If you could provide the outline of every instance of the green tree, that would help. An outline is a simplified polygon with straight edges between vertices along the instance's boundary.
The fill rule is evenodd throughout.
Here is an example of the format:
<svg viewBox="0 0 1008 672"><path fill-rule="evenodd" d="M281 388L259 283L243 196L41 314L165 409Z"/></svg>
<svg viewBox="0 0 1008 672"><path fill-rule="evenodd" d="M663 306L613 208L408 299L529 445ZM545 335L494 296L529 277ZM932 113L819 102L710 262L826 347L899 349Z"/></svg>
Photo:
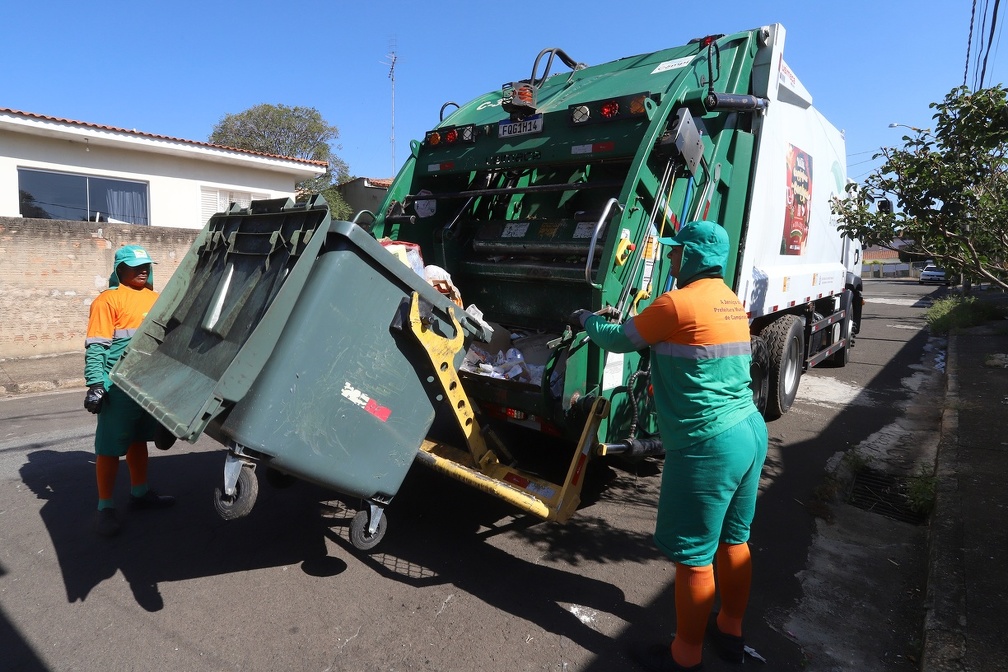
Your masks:
<svg viewBox="0 0 1008 672"><path fill-rule="evenodd" d="M874 156L885 161L860 184L848 186L849 198L835 201L832 206L843 231L860 239L866 245L878 245L892 249L895 237L910 241L912 251L932 259L949 269L1008 289L1008 114L1008 91L1000 85L975 91L960 86L947 94L942 102L931 104L935 129L915 129L903 138L904 147L884 147ZM897 207L884 207L893 196Z"/></svg>
<svg viewBox="0 0 1008 672"><path fill-rule="evenodd" d="M210 143L280 156L328 162L327 172L316 178L303 181L296 185L297 200L304 201L312 194L321 193L329 204L333 218L348 219L353 213L335 188L350 177L346 163L337 156L338 145L333 144L339 137L339 128L326 122L316 108L282 105L260 104L239 113L225 115L215 126L209 138Z"/></svg>

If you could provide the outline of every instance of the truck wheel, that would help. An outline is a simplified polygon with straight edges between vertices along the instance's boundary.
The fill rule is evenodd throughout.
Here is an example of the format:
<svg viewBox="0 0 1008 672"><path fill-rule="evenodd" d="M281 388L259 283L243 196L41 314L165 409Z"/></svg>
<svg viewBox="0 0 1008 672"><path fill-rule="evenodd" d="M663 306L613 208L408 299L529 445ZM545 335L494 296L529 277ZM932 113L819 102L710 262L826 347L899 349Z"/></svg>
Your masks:
<svg viewBox="0 0 1008 672"><path fill-rule="evenodd" d="M846 343L844 347L832 355L829 361L835 367L840 368L845 367L849 361L853 335L852 294L851 290L847 289L843 293L841 299L841 307L845 309L846 313L844 318L841 322L840 333L840 337L846 339Z"/></svg>
<svg viewBox="0 0 1008 672"><path fill-rule="evenodd" d="M767 344L769 359L769 393L766 407L765 418L770 421L781 417L791 406L796 396L803 367L804 345L804 333L801 319L793 315L786 315L779 318L763 329L760 334Z"/></svg>
<svg viewBox="0 0 1008 672"><path fill-rule="evenodd" d="M365 508L357 512L351 521L350 528L350 539L353 546L358 549L364 551L369 551L379 544L385 535L387 524L387 520L385 515L381 516L376 530L373 535L368 533L369 511Z"/></svg>
<svg viewBox="0 0 1008 672"><path fill-rule="evenodd" d="M753 395L753 401L760 413L765 415L769 391L770 378L769 373L769 357L766 344L762 337L753 334L751 341L752 360L750 369L751 379L751 387Z"/></svg>
<svg viewBox="0 0 1008 672"><path fill-rule="evenodd" d="M246 516L251 512L258 494L258 480L252 468L244 467L240 470L234 496L227 496L221 488L215 488L214 503L215 509L220 517L225 520L233 520Z"/></svg>

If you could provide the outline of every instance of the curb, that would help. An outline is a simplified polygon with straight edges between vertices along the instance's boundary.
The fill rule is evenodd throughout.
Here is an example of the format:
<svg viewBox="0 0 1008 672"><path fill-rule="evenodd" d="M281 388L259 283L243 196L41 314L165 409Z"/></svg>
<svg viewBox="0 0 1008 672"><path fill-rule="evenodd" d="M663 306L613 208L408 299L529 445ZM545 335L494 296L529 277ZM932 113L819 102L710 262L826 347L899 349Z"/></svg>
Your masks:
<svg viewBox="0 0 1008 672"><path fill-rule="evenodd" d="M82 389L86 387L84 378L83 355L77 351L64 353L58 353L26 357L0 358L0 396L7 397L50 392L77 388Z"/></svg>
<svg viewBox="0 0 1008 672"><path fill-rule="evenodd" d="M946 363L946 392L935 468L936 484L935 504L929 527L928 542L928 572L924 604L925 610L922 640L921 672L966 671L966 595L964 569L962 515L958 471L959 433L958 405L959 401L957 336L952 332L949 336Z"/></svg>
<svg viewBox="0 0 1008 672"><path fill-rule="evenodd" d="M79 378L65 379L46 381L38 381L26 383L14 383L6 385L0 385L0 396L18 396L28 394L48 392L76 388L86 388L84 377Z"/></svg>

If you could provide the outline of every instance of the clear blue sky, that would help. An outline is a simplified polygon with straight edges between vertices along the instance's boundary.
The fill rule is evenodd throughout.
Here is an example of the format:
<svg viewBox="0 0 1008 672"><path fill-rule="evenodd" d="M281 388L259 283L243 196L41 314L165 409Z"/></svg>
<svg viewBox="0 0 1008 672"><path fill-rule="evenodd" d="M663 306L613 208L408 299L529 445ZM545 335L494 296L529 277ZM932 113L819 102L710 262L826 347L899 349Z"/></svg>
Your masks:
<svg viewBox="0 0 1008 672"><path fill-rule="evenodd" d="M9 2L0 29L0 107L194 140L206 140L216 121L260 103L311 106L340 129L339 153L355 176L391 177L408 155L410 143L436 124L442 103L451 100L461 103L506 82L528 77L536 54L545 47L560 47L577 60L592 64L678 45L709 33L729 33L769 23L782 23L788 31L784 57L827 118L846 133L849 177L860 179L872 168L871 154L881 146L899 144L904 130L887 128L891 121L927 128L932 112L927 106L964 82L971 0L851 0L841 3L766 1L679 2L674 0L497 2L462 0L265 1L75 2ZM986 84L1004 83L1008 59L999 55L1000 25L987 64ZM393 167L391 83L388 64L391 51L395 53L395 171ZM987 42L976 34L968 79L973 83L976 47ZM980 32L980 12L989 2L979 0L975 32Z"/></svg>

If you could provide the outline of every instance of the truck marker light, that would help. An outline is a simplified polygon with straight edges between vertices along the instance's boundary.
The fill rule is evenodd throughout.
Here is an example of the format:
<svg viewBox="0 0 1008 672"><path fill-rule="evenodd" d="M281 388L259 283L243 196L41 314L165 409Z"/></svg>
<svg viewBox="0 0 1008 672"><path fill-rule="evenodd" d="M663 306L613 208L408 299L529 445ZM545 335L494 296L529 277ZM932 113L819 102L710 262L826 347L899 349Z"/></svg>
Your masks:
<svg viewBox="0 0 1008 672"><path fill-rule="evenodd" d="M646 110L645 103L646 96L642 94L633 98L630 102L630 114L635 115L643 114Z"/></svg>
<svg viewBox="0 0 1008 672"><path fill-rule="evenodd" d="M504 86L502 90L502 99L501 103L502 109L512 115L525 116L535 113L537 102L537 88L528 82L513 82Z"/></svg>
<svg viewBox="0 0 1008 672"><path fill-rule="evenodd" d="M589 120L591 116L590 109L585 105L580 105L572 108L571 113L571 118L573 123L578 124L583 123Z"/></svg>
<svg viewBox="0 0 1008 672"><path fill-rule="evenodd" d="M586 145L576 145L571 147L571 154L586 154L606 152L611 151L615 149L615 143L611 141L607 141Z"/></svg>
<svg viewBox="0 0 1008 672"><path fill-rule="evenodd" d="M459 134L457 129L452 129L447 131L445 135L445 140L447 144L453 144L459 139Z"/></svg>
<svg viewBox="0 0 1008 672"><path fill-rule="evenodd" d="M425 140L426 144L433 146L437 146L441 141L441 135L436 131L429 131Z"/></svg>
<svg viewBox="0 0 1008 672"><path fill-rule="evenodd" d="M428 172L437 172L443 170L450 170L454 168L454 162L445 162L443 163L438 163L428 164Z"/></svg>
<svg viewBox="0 0 1008 672"><path fill-rule="evenodd" d="M600 107L600 112L603 117L607 119L614 119L619 113L619 103L614 100L605 103Z"/></svg>

